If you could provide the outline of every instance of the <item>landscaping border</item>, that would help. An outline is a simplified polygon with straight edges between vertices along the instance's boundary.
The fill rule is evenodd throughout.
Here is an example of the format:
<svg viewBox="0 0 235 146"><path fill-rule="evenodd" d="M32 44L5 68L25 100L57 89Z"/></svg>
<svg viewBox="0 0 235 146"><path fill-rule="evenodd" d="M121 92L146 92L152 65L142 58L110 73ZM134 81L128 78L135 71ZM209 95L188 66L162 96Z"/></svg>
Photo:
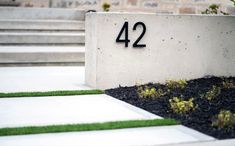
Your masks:
<svg viewBox="0 0 235 146"><path fill-rule="evenodd" d="M152 119L150 120L136 120L122 121L108 122L100 123L80 124L75 124L59 125L39 126L20 127L10 128L1 128L0 131L0 136L19 135L37 134L48 133L68 132L88 131L101 130L121 129L126 128L146 127L155 126L163 126L176 125L180 124L179 122L173 119Z"/></svg>
<svg viewBox="0 0 235 146"><path fill-rule="evenodd" d="M104 94L104 91L100 90L62 90L60 91L54 91L38 92L22 92L6 93L0 93L0 98L6 98L23 97L34 97L51 96L63 96L80 95L97 94Z"/></svg>

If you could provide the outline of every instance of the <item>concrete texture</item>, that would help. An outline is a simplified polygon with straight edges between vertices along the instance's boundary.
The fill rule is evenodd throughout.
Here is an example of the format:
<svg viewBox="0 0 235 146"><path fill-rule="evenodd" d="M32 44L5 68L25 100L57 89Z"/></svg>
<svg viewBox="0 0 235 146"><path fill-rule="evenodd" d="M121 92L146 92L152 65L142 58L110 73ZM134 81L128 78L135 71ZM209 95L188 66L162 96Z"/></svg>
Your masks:
<svg viewBox="0 0 235 146"><path fill-rule="evenodd" d="M116 99L109 100L113 97L105 95L84 95L80 96L68 96L46 97L8 98L4 98L0 99L0 128L9 127L39 126L46 125L72 124L81 123L93 123L97 122L118 121L129 120L148 119L159 118L159 117L128 104L123 102L115 102L118 100Z"/></svg>
<svg viewBox="0 0 235 146"><path fill-rule="evenodd" d="M22 19L20 18L26 19L30 19L35 20L33 19L40 20L80 20L85 20L85 11L81 10L73 9L69 9L51 8L26 8L8 7L0 7L0 11L1 15L0 14L0 19Z"/></svg>
<svg viewBox="0 0 235 146"><path fill-rule="evenodd" d="M64 63L71 62L84 63L85 61L85 47L83 46L33 46L1 46L0 49L0 64L15 63L15 64L24 63Z"/></svg>
<svg viewBox="0 0 235 146"><path fill-rule="evenodd" d="M1 80L0 88L0 92L17 92L44 91L66 90L83 90L90 89L90 88L86 86L84 81L85 71L84 67L1 67L0 70L0 82Z"/></svg>
<svg viewBox="0 0 235 146"><path fill-rule="evenodd" d="M42 30L40 31L45 30L56 31L60 30L73 31L79 31L83 30L84 32L85 26L84 21L66 20L31 20L19 18L18 20L12 19L0 19L0 29L11 30Z"/></svg>
<svg viewBox="0 0 235 146"><path fill-rule="evenodd" d="M138 83L142 84L150 82L163 82L168 79L178 80L179 79L190 79L199 78L207 75L222 76L235 76L235 52L234 48L235 44L235 16L224 16L180 15L162 15L139 13L88 13L86 19L86 52L85 56L86 74L86 83L90 86L94 88L106 89L120 86L130 86ZM116 43L115 41L125 21L129 22L129 37L130 41L128 49L123 43ZM139 44L146 44L146 48L133 48L132 45L142 32L142 27L138 26L136 31L131 30L135 23L142 21L146 26L146 32ZM122 34L122 39L125 37Z"/></svg>
<svg viewBox="0 0 235 146"><path fill-rule="evenodd" d="M182 126L169 126L165 127L159 127L137 128L113 130L82 132L59 133L55 134L46 134L34 135L16 136L0 137L0 142L2 146L31 146L32 144L35 146L49 145L54 146L54 145L59 146L63 146L67 145L74 146L102 146L151 146L171 144L184 143L190 142L209 141L213 140L213 138L204 135L195 131L192 131Z"/></svg>

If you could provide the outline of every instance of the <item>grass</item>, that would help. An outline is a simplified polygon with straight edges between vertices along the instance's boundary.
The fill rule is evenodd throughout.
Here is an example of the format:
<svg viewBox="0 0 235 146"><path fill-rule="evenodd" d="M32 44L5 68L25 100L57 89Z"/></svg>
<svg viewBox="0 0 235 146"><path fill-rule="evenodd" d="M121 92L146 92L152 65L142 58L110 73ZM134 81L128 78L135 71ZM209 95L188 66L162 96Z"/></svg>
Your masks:
<svg viewBox="0 0 235 146"><path fill-rule="evenodd" d="M56 91L40 92L24 92L8 93L0 93L0 98L4 98L17 97L33 97L50 96L62 96L75 95L79 95L96 94L104 94L104 91L100 90L66 90L68 91L64 90L66 91Z"/></svg>
<svg viewBox="0 0 235 146"><path fill-rule="evenodd" d="M123 121L109 122L101 123L81 124L76 124L60 125L40 126L23 127L9 128L1 128L0 131L0 136L19 135L37 134L48 133L68 132L83 131L103 130L119 129L126 128L144 127L157 126L162 126L175 125L179 124L179 122L173 119L154 119L152 120L139 120Z"/></svg>

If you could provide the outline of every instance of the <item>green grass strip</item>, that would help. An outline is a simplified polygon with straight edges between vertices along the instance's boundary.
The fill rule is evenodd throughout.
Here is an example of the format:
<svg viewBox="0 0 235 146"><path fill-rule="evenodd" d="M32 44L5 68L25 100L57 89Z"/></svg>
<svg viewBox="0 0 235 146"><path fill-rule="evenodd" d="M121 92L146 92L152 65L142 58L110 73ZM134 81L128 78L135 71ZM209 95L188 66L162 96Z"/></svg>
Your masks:
<svg viewBox="0 0 235 146"><path fill-rule="evenodd" d="M0 131L0 136L19 135L37 134L48 133L68 132L83 131L103 130L119 129L126 128L144 127L157 126L164 126L175 125L179 124L179 122L173 119L154 119L152 120L139 120L123 121L109 122L101 123L81 124L75 124L61 125L41 126L22 127L14 128L1 128Z"/></svg>
<svg viewBox="0 0 235 146"><path fill-rule="evenodd" d="M24 92L8 93L0 93L0 98L4 98L17 97L33 97L50 96L63 96L76 95L80 95L97 94L104 94L104 91L100 90L69 90L65 91L56 91L40 92Z"/></svg>

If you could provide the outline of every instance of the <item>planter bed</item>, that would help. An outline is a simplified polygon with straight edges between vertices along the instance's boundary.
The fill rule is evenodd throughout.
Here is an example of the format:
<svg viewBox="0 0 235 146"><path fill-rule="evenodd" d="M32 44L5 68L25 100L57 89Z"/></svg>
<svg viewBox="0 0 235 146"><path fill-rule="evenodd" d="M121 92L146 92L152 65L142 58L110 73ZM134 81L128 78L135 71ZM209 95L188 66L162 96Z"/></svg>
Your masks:
<svg viewBox="0 0 235 146"><path fill-rule="evenodd" d="M216 119L221 110L227 110L234 114L235 112L235 89L233 85L235 85L235 77L224 78L216 77L207 77L203 78L187 81L186 87L182 88L177 87L173 88L167 85L150 83L145 85L128 87L121 87L113 89L109 89L104 92L109 95L146 110L157 115L161 116L165 118L173 118L180 121L184 125L191 128L216 138L221 139L235 138L235 127L234 123L229 127L223 128L216 126L212 126L212 124ZM191 98L193 98L194 109L182 114L174 111L171 107L169 100L174 97L178 97L183 100L187 101ZM166 94L156 98L152 97L140 97L139 90L141 86L143 89L147 87L150 89L154 88L158 91L160 88ZM206 95L208 95L207 93L213 89L213 86L219 87L220 91L218 94L212 95L213 99L209 100ZM227 82L227 80L229 84L223 84Z"/></svg>

